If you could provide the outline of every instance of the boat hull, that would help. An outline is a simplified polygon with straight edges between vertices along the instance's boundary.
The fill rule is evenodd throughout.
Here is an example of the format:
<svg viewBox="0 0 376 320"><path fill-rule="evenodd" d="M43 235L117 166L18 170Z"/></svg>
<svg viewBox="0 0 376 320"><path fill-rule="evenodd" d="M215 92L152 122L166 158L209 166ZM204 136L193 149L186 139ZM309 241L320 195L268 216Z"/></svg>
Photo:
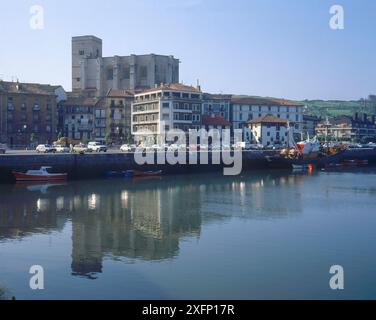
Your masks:
<svg viewBox="0 0 376 320"><path fill-rule="evenodd" d="M18 172L13 172L13 176L15 177L16 181L43 181L41 182L50 181L62 181L67 180L67 174L59 174L39 175L32 175L24 173Z"/></svg>
<svg viewBox="0 0 376 320"><path fill-rule="evenodd" d="M311 159L296 159L284 158L278 157L280 158L269 159L270 166L276 165L277 166L281 168L289 168L305 166L311 165L317 168L322 168L330 164L338 163L343 159L343 155L345 151L340 151L338 153L321 157L319 157Z"/></svg>

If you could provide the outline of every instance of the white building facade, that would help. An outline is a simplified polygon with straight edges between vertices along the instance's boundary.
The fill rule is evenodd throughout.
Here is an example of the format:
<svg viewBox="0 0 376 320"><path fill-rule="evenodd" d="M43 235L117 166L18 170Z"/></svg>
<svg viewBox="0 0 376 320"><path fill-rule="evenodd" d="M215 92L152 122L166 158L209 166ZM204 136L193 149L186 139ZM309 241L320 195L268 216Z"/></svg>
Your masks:
<svg viewBox="0 0 376 320"><path fill-rule="evenodd" d="M165 143L161 140L163 137L163 133L173 129L179 129L188 134L189 129L201 129L202 105L202 94L201 89L176 83L175 84L165 84L159 87L145 91L135 95L132 107L132 134L136 142L144 142L151 132L156 143Z"/></svg>
<svg viewBox="0 0 376 320"><path fill-rule="evenodd" d="M257 118L248 122L249 129L251 130L251 138L250 142L256 144L262 144L263 146L267 146L276 144L287 145L289 142L289 133L288 129L289 125L289 121L269 115L265 115Z"/></svg>
<svg viewBox="0 0 376 320"><path fill-rule="evenodd" d="M293 135L300 135L303 127L303 116L304 104L298 102L280 99L251 97L233 97L231 101L232 111L232 119L233 129L243 129L243 137L245 141L250 142L252 138L251 131L248 125L248 121L268 115L278 118L286 120L293 124Z"/></svg>

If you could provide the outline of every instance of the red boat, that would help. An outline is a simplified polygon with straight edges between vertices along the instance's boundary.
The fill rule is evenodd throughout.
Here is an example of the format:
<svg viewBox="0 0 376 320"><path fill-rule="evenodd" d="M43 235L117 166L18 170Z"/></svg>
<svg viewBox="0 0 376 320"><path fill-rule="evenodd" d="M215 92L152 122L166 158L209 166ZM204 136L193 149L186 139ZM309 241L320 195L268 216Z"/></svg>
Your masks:
<svg viewBox="0 0 376 320"><path fill-rule="evenodd" d="M158 171L143 171L133 170L129 170L127 171L126 171L125 175L131 177L150 177L161 176L162 174L162 170Z"/></svg>
<svg viewBox="0 0 376 320"><path fill-rule="evenodd" d="M360 160L354 159L356 160L344 160L343 164L346 166L367 166L368 164L368 160Z"/></svg>
<svg viewBox="0 0 376 320"><path fill-rule="evenodd" d="M49 173L47 169L51 169L51 167L42 167L38 170L29 170L25 173L19 172L14 171L12 172L17 182L18 181L56 181L67 180L67 173Z"/></svg>

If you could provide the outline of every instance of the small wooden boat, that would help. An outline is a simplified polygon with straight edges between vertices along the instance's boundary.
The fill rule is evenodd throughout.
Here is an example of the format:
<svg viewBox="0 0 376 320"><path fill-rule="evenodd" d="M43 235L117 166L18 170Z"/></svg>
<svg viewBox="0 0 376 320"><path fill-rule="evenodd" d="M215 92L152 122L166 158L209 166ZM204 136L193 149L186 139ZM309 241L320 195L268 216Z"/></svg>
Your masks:
<svg viewBox="0 0 376 320"><path fill-rule="evenodd" d="M49 173L47 169L51 169L51 167L42 167L38 170L29 170L25 173L14 171L12 173L17 181L56 181L67 180L67 173Z"/></svg>
<svg viewBox="0 0 376 320"><path fill-rule="evenodd" d="M110 171L106 172L106 177L109 178L119 178L123 177L126 173L126 171Z"/></svg>
<svg viewBox="0 0 376 320"><path fill-rule="evenodd" d="M368 160L362 160L354 159L352 160L344 160L343 163L345 166L367 166L368 164Z"/></svg>
<svg viewBox="0 0 376 320"><path fill-rule="evenodd" d="M128 170L125 172L125 176L128 177L150 177L161 176L162 174L162 170L156 171L146 171L132 170Z"/></svg>
<svg viewBox="0 0 376 320"><path fill-rule="evenodd" d="M300 165L296 164L292 164L293 170L300 171L313 171L314 168L312 164L304 164Z"/></svg>

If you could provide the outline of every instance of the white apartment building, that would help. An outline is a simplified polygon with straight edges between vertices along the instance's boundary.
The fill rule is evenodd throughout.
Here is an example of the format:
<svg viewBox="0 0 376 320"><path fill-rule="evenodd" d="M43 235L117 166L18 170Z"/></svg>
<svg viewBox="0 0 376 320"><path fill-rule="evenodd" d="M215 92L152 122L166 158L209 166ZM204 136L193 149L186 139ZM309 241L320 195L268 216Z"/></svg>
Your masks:
<svg viewBox="0 0 376 320"><path fill-rule="evenodd" d="M287 120L293 128L293 135L301 134L303 126L303 114L304 104L298 102L281 99L252 97L238 97L234 96L231 101L232 109L232 119L233 129L243 129L243 136L244 140L250 142L252 138L251 131L248 125L248 121L268 115L274 116L274 117Z"/></svg>
<svg viewBox="0 0 376 320"><path fill-rule="evenodd" d="M248 122L248 125L251 132L251 137L250 142L256 144L262 144L263 146L267 146L275 144L287 144L289 141L288 133L288 129L289 121L285 119L278 118L271 115L266 115L257 118Z"/></svg>
<svg viewBox="0 0 376 320"><path fill-rule="evenodd" d="M164 143L161 139L163 133L171 129L180 129L187 133L191 129L201 129L202 105L202 93L199 87L198 88L177 83L172 84L162 84L161 86L138 93L134 97L134 102L132 105L132 134L137 142L144 142L150 134L146 133L153 132L153 138L156 143Z"/></svg>

